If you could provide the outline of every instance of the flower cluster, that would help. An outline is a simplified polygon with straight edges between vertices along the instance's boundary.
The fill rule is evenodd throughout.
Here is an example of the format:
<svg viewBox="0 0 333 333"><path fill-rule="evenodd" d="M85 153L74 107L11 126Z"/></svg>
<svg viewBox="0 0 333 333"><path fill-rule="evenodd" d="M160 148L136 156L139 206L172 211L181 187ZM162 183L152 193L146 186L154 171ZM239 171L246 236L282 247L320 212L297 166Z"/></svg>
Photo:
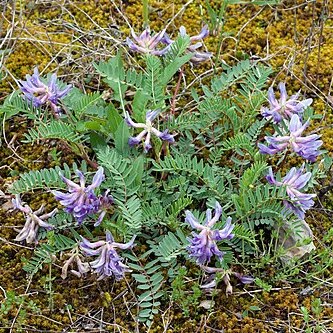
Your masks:
<svg viewBox="0 0 333 333"><path fill-rule="evenodd" d="M269 108L263 107L261 113L266 119L271 120L275 123L280 123L283 119L290 118L295 114L299 115L300 117L306 108L312 104L312 98L301 101L299 99L300 91L294 95L292 95L288 100L288 96L286 90L285 83L281 82L278 86L280 91L280 97L279 102L275 97L273 87L270 87L268 91L268 96Z"/></svg>
<svg viewBox="0 0 333 333"><path fill-rule="evenodd" d="M254 282L254 278L252 276L244 275L240 273L231 271L230 270L226 270L222 268L216 267L201 266L202 270L212 275L209 276L209 277L207 282L200 287L203 289L209 289L216 288L217 284L216 275L216 273L222 274L223 278L222 279L226 286L226 294L228 295L232 294L233 288L230 281L230 276L231 274L238 278L242 284L250 284Z"/></svg>
<svg viewBox="0 0 333 333"><path fill-rule="evenodd" d="M82 241L80 245L81 250L88 256L98 256L94 261L90 262L90 266L92 267L99 276L98 280L114 275L117 281L124 277L124 274L131 271L128 266L123 263L123 259L118 254L115 249L118 248L122 250L128 249L134 246L135 235L128 243L123 244L115 242L113 236L108 230L106 233L106 240L104 241L90 242L86 239L82 237Z"/></svg>
<svg viewBox="0 0 333 333"><path fill-rule="evenodd" d="M190 254L190 257L195 258L197 264L201 265L209 263L213 255L217 256L219 260L222 260L223 254L218 248L216 241L219 241L227 239L228 240L234 237L234 234L232 234L234 227L231 223L231 217L228 217L226 221L225 227L221 230L212 229L215 223L219 220L222 213L222 209L219 203L217 201L215 207L215 213L213 218L211 209L207 209L206 214L206 219L204 225L200 224L190 211L186 210L186 217L185 222L189 223L191 227L200 231L199 235L198 233L192 232L193 238L188 238L190 244L187 248Z"/></svg>
<svg viewBox="0 0 333 333"><path fill-rule="evenodd" d="M198 35L190 36L190 43L188 47L187 48L187 52L189 53L193 53L193 55L190 60L191 62L195 63L199 63L207 60L213 55L209 52L201 52L197 50L203 46L202 42L198 42L208 36L209 34L208 26L206 24L202 29L200 33ZM170 45L174 42L166 33L162 41L168 45ZM179 30L180 32L180 36L184 37L187 36L186 29L184 26L181 26Z"/></svg>
<svg viewBox="0 0 333 333"><path fill-rule="evenodd" d="M150 54L158 56L164 55L168 51L169 46L167 46L162 49L157 49L158 44L161 43L165 33L165 29L155 35L151 35L150 27L147 27L141 34L140 36L136 35L132 29L131 32L132 36L135 42L133 42L128 36L126 41L129 48L133 51L145 54Z"/></svg>
<svg viewBox="0 0 333 333"><path fill-rule="evenodd" d="M95 226L100 224L105 215L107 210L113 202L112 196L108 195L109 190L105 192L104 195L97 197L93 190L99 187L104 179L104 169L100 166L93 178L92 185L86 186L86 181L82 172L76 169L76 173L79 177L80 183L79 185L61 175L62 180L65 182L68 188L68 193L64 193L59 191L52 191L56 198L65 207L65 211L73 215L77 220L80 225L86 217L91 214L100 214Z"/></svg>
<svg viewBox="0 0 333 333"><path fill-rule="evenodd" d="M42 227L48 230L52 230L54 226L44 221L53 216L57 213L57 209L55 209L49 213L43 214L44 210L44 205L41 206L37 211L33 211L29 206L25 204L24 207L19 195L17 194L15 198L12 201L14 208L19 210L24 213L26 217L26 221L24 226L17 236L16 235L15 241L21 241L26 240L27 243L37 243L37 235L39 227Z"/></svg>
<svg viewBox="0 0 333 333"><path fill-rule="evenodd" d="M62 90L60 90L56 83L57 78L56 74L52 74L50 79L48 83L46 84L42 82L39 75L38 68L36 67L32 76L28 75L26 77L26 81L20 80L19 82L21 90L25 96L26 99L32 102L35 107L39 107L45 104L49 105L54 113L57 117L62 111L58 105L59 100L68 94L72 86L68 85Z"/></svg>
<svg viewBox="0 0 333 333"><path fill-rule="evenodd" d="M304 219L305 214L306 210L310 209L314 205L314 201L312 199L317 196L314 194L305 194L299 191L306 186L312 175L310 171L303 174L304 168L304 163L301 168L297 169L294 166L280 182L276 180L273 174L272 168L269 169L269 172L266 178L270 184L280 187L281 186L286 186L286 191L291 200L287 201L284 201L284 205L289 209L293 211L300 219Z"/></svg>
<svg viewBox="0 0 333 333"><path fill-rule="evenodd" d="M89 263L85 262L82 261L82 256L79 252L78 250L78 246L77 246L69 252L69 259L66 260L62 268L62 272L61 277L66 280L69 267L76 263L77 268L78 270L71 269L70 272L76 276L80 278L81 277L90 270L90 266Z"/></svg>
<svg viewBox="0 0 333 333"><path fill-rule="evenodd" d="M314 134L307 136L302 136L302 134L309 124L309 120L302 125L302 122L297 114L293 114L289 123L288 126L290 133L282 136L276 135L271 137L267 136L265 138L268 144L268 147L262 144L258 144L259 149L262 154L269 154L271 155L284 150L290 148L298 155L312 162L316 160L317 156L322 153L317 149L324 143L319 139L320 135Z"/></svg>
<svg viewBox="0 0 333 333"><path fill-rule="evenodd" d="M159 113L159 109L154 111L148 111L146 114L146 123L135 123L131 118L127 112L125 116L125 120L128 126L135 128L140 128L143 130L137 136L129 138L129 145L132 146L137 145L141 143L145 136L145 140L143 144L145 152L148 152L152 147L150 143L152 132L156 136L163 140L167 141L174 144L174 139L173 135L169 134L167 129L162 132L158 130L152 126L152 121L156 118Z"/></svg>
<svg viewBox="0 0 333 333"><path fill-rule="evenodd" d="M275 98L273 88L269 88L268 97L270 108L266 108L262 109L262 115L266 118L279 125L279 131L282 135L276 134L273 136L266 136L265 139L268 145L258 144L259 149L262 154L274 154L289 149L310 162L314 162L318 156L322 153L319 149L323 143L320 139L320 135L314 134L306 136L301 136L309 124L310 120L307 120L303 125L302 120L302 115L305 109L312 103L312 99L307 99L299 102L299 92L288 99L286 88L284 83L279 83L280 95L280 99L278 102ZM276 181L271 167L266 178L270 184L280 187L284 185L290 200L285 200L284 205L288 211L293 211L300 219L304 219L305 212L314 205L313 198L317 195L313 194L307 194L300 192L306 185L311 177L311 172L303 173L305 166L304 163L301 168L297 169L294 166L281 181Z"/></svg>
<svg viewBox="0 0 333 333"><path fill-rule="evenodd" d="M165 29L158 33L152 36L149 27L147 27L140 36L136 35L133 30L131 32L132 36L136 43L135 43L129 38L126 39L127 44L131 50L137 52L145 54L150 54L160 56L164 55L175 41L170 38L167 33L166 35ZM209 32L207 25L202 28L201 32L197 35L190 37L190 44L187 48L187 53L193 53L193 57L189 60L195 63L199 63L205 61L210 58L212 54L209 52L201 52L197 50L203 46L202 42L198 42L208 36ZM187 36L185 27L181 25L180 30L180 36L184 37ZM168 46L161 49L156 48L160 42Z"/></svg>

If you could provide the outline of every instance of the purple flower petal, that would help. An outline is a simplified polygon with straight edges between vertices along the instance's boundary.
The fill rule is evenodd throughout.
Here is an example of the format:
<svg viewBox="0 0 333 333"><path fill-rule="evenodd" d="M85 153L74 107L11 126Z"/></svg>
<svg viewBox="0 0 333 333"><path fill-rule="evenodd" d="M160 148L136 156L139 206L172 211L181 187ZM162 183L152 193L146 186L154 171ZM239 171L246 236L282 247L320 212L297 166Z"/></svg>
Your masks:
<svg viewBox="0 0 333 333"><path fill-rule="evenodd" d="M41 227L50 230L54 228L53 226L45 221L56 214L58 210L56 209L49 213L43 215L44 209L44 205L41 206L37 211L33 211L28 205L23 205L19 196L20 195L16 195L16 197L13 201L14 207L15 208L23 212L26 216L26 220L25 224L17 236L16 235L15 241L24 241L24 240L28 243L37 243L37 239L38 229Z"/></svg>
<svg viewBox="0 0 333 333"><path fill-rule="evenodd" d="M65 211L71 214L75 217L80 225L89 214L101 214L99 222L100 223L105 214L106 209L112 204L112 196L107 196L108 190L105 195L97 197L93 190L100 186L105 177L104 176L104 169L100 166L93 178L92 184L86 187L85 184L85 178L82 172L78 170L75 171L79 177L80 185L77 184L62 176L62 178L68 187L68 193L64 193L59 191L51 191L55 196L65 208Z"/></svg>
<svg viewBox="0 0 333 333"><path fill-rule="evenodd" d="M185 222L189 223L192 228L194 229L203 230L204 228L194 216L189 210L186 210L185 213L186 215Z"/></svg>
<svg viewBox="0 0 333 333"><path fill-rule="evenodd" d="M93 178L92 184L87 187L86 191L89 192L94 189L100 186L102 182L103 182L105 178L104 174L104 170L103 167L99 167L97 172L96 173Z"/></svg>
<svg viewBox="0 0 333 333"><path fill-rule="evenodd" d="M84 253L90 256L99 256L90 263L91 266L99 276L99 280L107 277L114 276L118 280L124 277L125 273L130 271L129 267L122 263L123 260L118 254L115 249L117 248L122 249L127 249L132 247L134 242L135 236L128 243L124 244L114 242L112 234L108 230L106 233L106 241L102 241L91 243L82 237L82 241L80 245L81 248Z"/></svg>
<svg viewBox="0 0 333 333"><path fill-rule="evenodd" d="M301 168L297 169L293 167L281 181L282 182L278 182L270 183L279 187L282 186L286 186L286 192L290 199L289 201L285 200L284 204L286 208L294 212L300 219L304 219L305 213L310 208L314 205L314 201L312 199L317 195L313 194L305 194L300 192L299 190L306 186L312 175L311 172L303 173L304 167L304 163ZM265 178L270 179L274 179L273 173L270 168L269 175Z"/></svg>
<svg viewBox="0 0 333 333"><path fill-rule="evenodd" d="M250 284L254 282L254 278L250 276L241 274L236 272L232 273L244 284Z"/></svg>
<svg viewBox="0 0 333 333"><path fill-rule="evenodd" d="M19 80L19 84L20 88L24 95L27 100L32 102L35 107L39 107L45 104L50 105L54 111L60 111L60 109L57 105L60 99L67 95L71 88L71 85L67 86L62 90L59 89L56 83L56 74L52 74L48 83L46 85L40 80L38 68L36 66L34 69L34 73L32 76L28 75L26 77L26 81Z"/></svg>
<svg viewBox="0 0 333 333"><path fill-rule="evenodd" d="M159 43L162 42L165 33L165 29L156 34L151 36L151 32L149 27L148 27L139 35L141 36L137 36L133 30L131 30L131 33L135 42L134 42L129 38L127 36L126 42L129 47L132 51L144 54L151 54L155 55L164 54L163 50L161 50L157 48Z"/></svg>
<svg viewBox="0 0 333 333"><path fill-rule="evenodd" d="M320 136L316 134L314 134L304 137L301 136L303 132L307 127L309 125L309 121L308 121L302 125L302 122L297 114L293 114L290 122L288 126L290 131L290 135L268 137L267 135L265 138L266 142L270 145L266 146L262 144L258 144L259 151L263 154L269 154L271 155L282 151L289 147L298 155L310 161L314 161L321 152L317 150L322 144L322 140L318 140Z"/></svg>
<svg viewBox="0 0 333 333"><path fill-rule="evenodd" d="M152 126L152 121L157 117L161 110L155 110L153 111L148 111L146 114L146 124L140 123L136 123L132 120L128 114L125 115L125 122L130 126L136 128L140 128L143 130L135 137L129 137L128 144L132 147L141 143L145 136L145 138L143 145L145 154L152 148L151 142L151 135L152 133L156 136L165 141L172 143L174 143L174 139L173 135L169 134L167 129L163 132L161 132Z"/></svg>
<svg viewBox="0 0 333 333"><path fill-rule="evenodd" d="M288 95L287 95L285 83L281 82L278 86L280 93L280 99L278 102L275 97L273 87L268 88L268 96L269 108L263 107L261 113L266 119L271 119L274 123L278 123L285 119L291 118L295 114L301 116L305 109L312 103L312 99L307 99L303 101L299 101L299 93L292 96L288 99Z"/></svg>
<svg viewBox="0 0 333 333"><path fill-rule="evenodd" d="M206 25L202 28L201 32L197 35L193 36L189 39L192 41L190 42L195 41L201 40L205 38L209 35L208 25ZM186 29L185 32L186 34Z"/></svg>
<svg viewBox="0 0 333 333"><path fill-rule="evenodd" d="M149 110L146 114L146 121L150 121L151 122L157 117L160 112L159 108L158 110L150 111Z"/></svg>
<svg viewBox="0 0 333 333"><path fill-rule="evenodd" d="M221 261L223 257L223 253L218 248L216 241L220 241L226 239L230 239L235 235L231 234L234 227L231 223L231 217L228 217L224 229L221 230L211 229L218 220L222 213L222 209L219 203L217 201L215 205L215 211L214 216L215 217L211 218L212 214L209 208L206 213L207 217L206 220L205 225L201 225L198 221L193 215L190 211L186 211L186 217L185 222L189 223L191 227L200 231L199 235L192 231L192 238L188 238L189 243L190 243L187 249L191 258L195 258L196 262L200 265L203 265L209 262L214 254Z"/></svg>
<svg viewBox="0 0 333 333"><path fill-rule="evenodd" d="M161 134L159 136L160 139L166 141L171 142L169 143L174 143L174 141L175 143L174 136L168 133L168 129L164 130L166 131L161 132Z"/></svg>

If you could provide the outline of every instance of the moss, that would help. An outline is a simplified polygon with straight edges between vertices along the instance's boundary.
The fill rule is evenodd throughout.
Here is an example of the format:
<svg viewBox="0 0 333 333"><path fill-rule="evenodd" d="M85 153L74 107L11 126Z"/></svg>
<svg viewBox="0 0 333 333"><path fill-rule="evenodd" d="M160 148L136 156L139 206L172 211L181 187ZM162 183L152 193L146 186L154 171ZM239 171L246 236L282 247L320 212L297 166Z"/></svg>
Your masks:
<svg viewBox="0 0 333 333"><path fill-rule="evenodd" d="M331 47L331 39L329 20L323 21L325 6L324 1L317 1L314 8L299 0L295 10L288 10L288 4L283 3L272 10L268 7L263 9L253 6L229 6L226 14L224 31L230 33L233 38L225 38L222 47L222 59L231 61L237 50L261 57L269 56L268 60L276 69L284 64L288 65L288 70L299 76L304 69L303 63L306 58L309 73L314 73L317 77L324 76L319 85L328 88L329 82L329 68L319 59L330 61L332 56ZM87 60L86 65L90 62L89 56L80 60L81 54L87 50L87 46L100 43L100 38L78 37L77 32L102 32L104 28L112 36L114 30L118 30L121 37L129 34L129 28L117 10L106 1L73 1L71 5L67 6L65 12L59 5L35 5L27 10L27 5L22 8L22 12L17 11L17 15L23 14L24 26L18 26L15 32L22 40L14 45L12 53L6 61L6 65L18 78L30 72L33 65L38 64L42 67L51 64L50 70L56 67L66 55L70 54L73 61ZM192 3L179 15L174 20L170 26L170 33L181 25L185 25L190 33L196 33L203 22L203 18L207 15L205 7L199 0ZM163 28L163 22L167 21L184 6L185 1L180 1L166 5L159 1L150 1L151 10L150 17L152 28L157 30ZM128 5L124 5L120 7L130 23L136 30L141 30L142 22L141 16L142 8L142 1L130 1ZM216 51L217 41L218 36L210 36L207 40L208 49ZM307 39L316 45L320 39L324 43L320 49L311 45L307 55ZM210 1L214 8L219 9L219 1ZM67 63L65 67L76 68L73 64ZM109 28L113 24L118 27L113 30ZM25 41L33 36L34 41ZM310 31L314 35L308 39ZM28 48L29 56L24 55ZM295 88L299 84L295 80Z"/></svg>

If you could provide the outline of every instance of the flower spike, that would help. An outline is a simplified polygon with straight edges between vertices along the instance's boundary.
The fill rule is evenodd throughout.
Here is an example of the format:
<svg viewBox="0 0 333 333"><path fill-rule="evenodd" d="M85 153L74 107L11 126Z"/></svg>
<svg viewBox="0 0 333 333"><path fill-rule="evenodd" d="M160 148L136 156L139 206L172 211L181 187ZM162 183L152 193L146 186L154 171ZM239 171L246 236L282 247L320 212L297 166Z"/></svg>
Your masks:
<svg viewBox="0 0 333 333"><path fill-rule="evenodd" d="M102 196L97 197L94 191L96 188L100 186L104 179L104 169L100 166L93 178L92 184L86 187L85 177L80 170L76 170L76 173L79 177L80 185L75 183L61 175L62 180L65 182L68 188L68 193L64 193L59 191L51 191L60 202L65 207L65 211L73 215L77 220L80 225L86 217L91 214L100 214L95 226L99 225L105 215L107 210L113 202L112 196L107 194L110 191L106 191Z"/></svg>
<svg viewBox="0 0 333 333"><path fill-rule="evenodd" d="M300 219L304 219L306 211L311 208L314 204L313 198L316 197L316 194L305 194L299 191L306 186L311 177L311 172L306 172L304 175L303 173L305 165L304 164L297 170L294 166L280 182L276 180L273 173L272 168L269 169L269 172L266 178L270 184L280 187L282 186L286 186L286 191L290 199L289 201L285 200L284 204L287 209L293 211Z"/></svg>
<svg viewBox="0 0 333 333"><path fill-rule="evenodd" d="M140 144L145 137L143 145L145 154L152 148L150 142L152 133L159 138L164 141L168 141L170 144L175 142L173 135L169 134L167 129L162 132L153 127L152 123L159 113L159 110L155 110L153 111L148 111L146 114L146 123L135 123L131 118L127 112L125 115L125 121L127 125L134 128L139 128L143 130L135 137L130 137L128 142L130 146L134 146Z"/></svg>
<svg viewBox="0 0 333 333"><path fill-rule="evenodd" d="M131 248L134 246L135 235L129 242L124 244L115 242L113 236L108 230L106 233L106 240L104 241L91 242L81 236L82 240L80 247L84 254L88 256L98 256L94 261L90 262L90 265L95 271L99 276L98 281L107 277L114 276L118 280L122 279L126 273L131 271L128 266L123 263L123 258L120 257L116 251L116 248L123 250Z"/></svg>
<svg viewBox="0 0 333 333"><path fill-rule="evenodd" d="M193 55L190 61L196 64L208 60L212 55L212 53L208 52L201 52L197 50L202 47L203 43L198 41L200 41L209 35L208 25L206 25L202 28L201 32L198 35L190 36L190 43L188 47L187 48L187 52L189 53L193 53ZM162 40L163 43L170 46L170 45L175 42L166 34L165 34L163 39ZM179 30L179 35L183 37L187 36L186 29L184 26L181 26Z"/></svg>
<svg viewBox="0 0 333 333"><path fill-rule="evenodd" d="M291 119L294 114L300 115L300 118L302 114L307 107L310 106L313 100L311 98L302 101L298 101L300 93L299 92L292 96L288 99L286 90L285 83L281 82L278 86L280 91L280 98L278 102L275 97L273 87L270 87L268 91L268 96L269 108L266 107L262 108L261 114L267 119L271 119L274 123L278 123L287 118Z"/></svg>
<svg viewBox="0 0 333 333"><path fill-rule="evenodd" d="M59 89L56 83L57 78L56 74L52 74L50 79L47 84L43 83L40 78L38 69L36 66L34 69L34 74L31 76L26 74L26 81L20 80L19 81L20 88L24 95L27 100L32 102L35 107L39 107L46 104L50 106L55 115L58 116L61 114L61 110L58 104L60 99L67 95L72 88L72 86L68 85L62 90Z"/></svg>
<svg viewBox="0 0 333 333"><path fill-rule="evenodd" d="M132 29L131 32L132 36L134 40L133 42L128 36L126 42L128 46L132 51L144 54L151 54L156 56L160 56L165 54L170 46L167 46L161 50L157 48L158 44L162 41L165 33L165 29L155 35L151 35L150 27L147 27L141 34L140 36L136 35Z"/></svg>
<svg viewBox="0 0 333 333"><path fill-rule="evenodd" d="M66 280L67 276L69 267L76 263L77 269L78 270L70 269L71 273L76 276L80 278L86 273L90 271L90 267L89 263L82 261L82 254L80 254L78 250L78 245L69 252L69 257L65 262L62 268L62 272L61 277Z"/></svg>
<svg viewBox="0 0 333 333"><path fill-rule="evenodd" d="M186 215L185 222L189 223L192 228L200 231L199 235L198 233L192 232L193 238L188 238L190 244L187 248L190 254L190 257L195 258L197 264L202 265L209 263L213 255L217 256L219 260L222 260L224 254L218 248L216 241L227 240L231 239L235 236L232 233L234 226L231 222L231 217L228 217L224 228L220 230L212 229L215 224L220 218L222 214L222 209L219 203L216 201L215 208L215 213L213 218L212 213L209 208L206 213L207 217L204 225L200 224L190 211L185 211Z"/></svg>
<svg viewBox="0 0 333 333"><path fill-rule="evenodd" d="M16 237L14 241L21 241L26 240L27 243L38 243L37 238L38 231L40 227L42 227L48 230L52 230L53 226L45 221L49 218L54 216L59 210L55 209L49 213L43 214L44 210L44 205L42 205L37 211L33 211L27 204L23 205L23 204L18 193L12 201L14 208L19 210L24 213L26 217L26 221L24 226Z"/></svg>
<svg viewBox="0 0 333 333"><path fill-rule="evenodd" d="M268 147L263 144L258 144L259 149L261 154L268 154L272 155L276 153L280 152L288 148L290 148L298 155L312 162L316 160L317 156L322 153L317 149L324 143L320 140L319 141L320 135L314 134L307 136L301 136L303 132L309 125L309 121L302 125L301 121L298 115L294 114L291 119L288 125L290 133L286 135L281 136L277 135L271 137L267 136L265 138L268 144Z"/></svg>

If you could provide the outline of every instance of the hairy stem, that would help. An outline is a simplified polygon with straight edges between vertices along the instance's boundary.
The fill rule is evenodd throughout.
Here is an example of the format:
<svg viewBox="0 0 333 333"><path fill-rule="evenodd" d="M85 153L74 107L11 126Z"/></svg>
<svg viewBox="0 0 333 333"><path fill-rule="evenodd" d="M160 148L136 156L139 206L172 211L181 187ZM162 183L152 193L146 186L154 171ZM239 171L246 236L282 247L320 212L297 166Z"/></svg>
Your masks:
<svg viewBox="0 0 333 333"><path fill-rule="evenodd" d="M149 25L149 5L148 7L149 0L143 0L143 20L144 24L143 22L144 29L148 27Z"/></svg>

